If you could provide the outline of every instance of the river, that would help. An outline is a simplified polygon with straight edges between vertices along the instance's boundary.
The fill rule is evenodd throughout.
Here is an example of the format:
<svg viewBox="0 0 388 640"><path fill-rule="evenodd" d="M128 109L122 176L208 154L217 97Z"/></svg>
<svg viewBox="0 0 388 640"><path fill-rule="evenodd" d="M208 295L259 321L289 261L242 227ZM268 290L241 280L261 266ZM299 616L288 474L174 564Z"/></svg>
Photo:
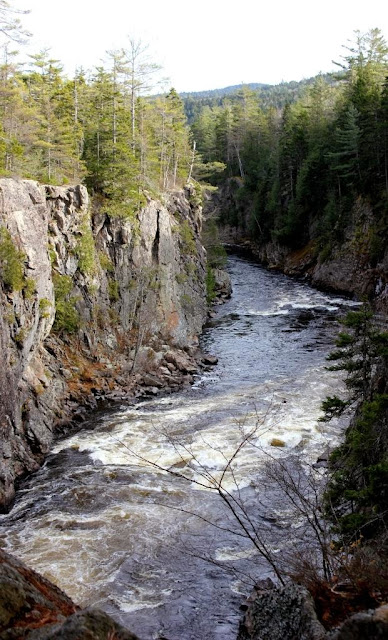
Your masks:
<svg viewBox="0 0 388 640"><path fill-rule="evenodd" d="M218 308L215 316L203 331L202 349L218 356L219 364L198 376L192 388L179 393L93 414L81 430L56 444L42 469L22 485L11 513L0 518L0 544L60 586L81 606L99 606L145 640L164 637L170 640L235 640L240 614L240 605L254 580L272 575L271 569L241 533L235 518L216 492L203 486L216 482L248 432L253 434L232 462L222 481L224 490L241 503L252 521L258 522L274 557L299 536L300 524L295 518L290 524L290 512L276 487L271 487L263 469L269 459L301 459L304 465L315 462L321 453L338 441L343 424L318 422L321 401L340 387L339 373L326 371L326 359L338 329L338 317L357 304L341 297L316 291L307 284L264 269L256 263L233 255L227 260L233 286L233 298Z"/></svg>

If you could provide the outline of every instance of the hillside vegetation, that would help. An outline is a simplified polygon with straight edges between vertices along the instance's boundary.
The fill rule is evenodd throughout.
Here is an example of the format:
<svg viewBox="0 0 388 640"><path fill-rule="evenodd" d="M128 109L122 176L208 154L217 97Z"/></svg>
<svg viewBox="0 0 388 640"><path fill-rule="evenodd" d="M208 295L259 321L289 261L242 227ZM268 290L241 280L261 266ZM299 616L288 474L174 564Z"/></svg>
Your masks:
<svg viewBox="0 0 388 640"><path fill-rule="evenodd" d="M246 87L220 105L203 107L192 126L201 160L196 173L215 185L228 185L232 195L220 215L220 223L244 229L250 237L261 243L271 241L292 248L300 248L313 240L315 252L323 259L329 258L333 245L343 242L348 228L353 227L355 241L375 265L384 255L387 226L388 180L388 48L378 28L363 34L356 32L354 43L345 49L346 53L338 65L339 73L335 77L318 76L293 100L289 99L283 107L265 104L260 94ZM362 231L365 216L369 216L367 235Z"/></svg>
<svg viewBox="0 0 388 640"><path fill-rule="evenodd" d="M72 78L67 78L59 61L51 59L47 50L31 56L27 68L15 62L11 54L6 57L6 62L0 66L0 176L31 178L47 184L55 185L85 183L90 191L111 215L129 217L140 210L148 198L182 185L189 175L192 158L188 128L181 99L172 88L166 95L151 100L141 97L151 86L159 67L148 61L145 47L132 40L128 49L109 52L107 64L87 73L80 71Z"/></svg>

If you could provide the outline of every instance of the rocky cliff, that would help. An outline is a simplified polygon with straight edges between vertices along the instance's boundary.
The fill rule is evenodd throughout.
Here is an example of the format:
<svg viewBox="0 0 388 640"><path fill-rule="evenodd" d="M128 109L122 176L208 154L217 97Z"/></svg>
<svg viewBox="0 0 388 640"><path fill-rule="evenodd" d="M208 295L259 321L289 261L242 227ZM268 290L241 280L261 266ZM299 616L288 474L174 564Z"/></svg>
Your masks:
<svg viewBox="0 0 388 640"><path fill-rule="evenodd" d="M109 217L101 202L90 203L84 186L66 187L43 186L28 180L1 179L0 184L0 344L2 358L0 373L0 504L4 506L12 500L15 480L38 467L49 449L56 431L74 419L82 420L82 406L95 406L98 399L123 397L129 394L156 393L162 387L167 391L189 382L198 365L195 359L198 336L206 316L205 267L205 252L199 240L201 211L191 188L168 195L163 202L150 199L146 207L128 219Z"/></svg>

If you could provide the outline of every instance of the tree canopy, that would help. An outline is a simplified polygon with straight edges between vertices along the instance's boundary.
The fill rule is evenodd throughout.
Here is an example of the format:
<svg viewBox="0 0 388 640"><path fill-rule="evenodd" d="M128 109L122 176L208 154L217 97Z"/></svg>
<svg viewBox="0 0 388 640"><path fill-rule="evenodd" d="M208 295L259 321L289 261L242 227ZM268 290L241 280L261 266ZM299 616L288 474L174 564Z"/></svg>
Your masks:
<svg viewBox="0 0 388 640"><path fill-rule="evenodd" d="M205 105L197 114L192 126L202 163L198 175L207 173L207 179L215 185L229 181L234 191L233 205L221 215L221 220L239 226L245 225L252 236L263 242L274 240L297 249L313 239L318 250L325 254L333 243L341 241L355 203L361 198L371 206L375 214L371 242L377 260L379 256L378 238L387 231L388 172L388 48L380 31L373 29L365 33L355 32L354 41L345 46L338 73L316 77L313 82L305 83L298 95L282 104L274 105L263 99L263 92L244 87L229 97L222 97L222 103ZM223 174L209 170L214 162L225 163Z"/></svg>

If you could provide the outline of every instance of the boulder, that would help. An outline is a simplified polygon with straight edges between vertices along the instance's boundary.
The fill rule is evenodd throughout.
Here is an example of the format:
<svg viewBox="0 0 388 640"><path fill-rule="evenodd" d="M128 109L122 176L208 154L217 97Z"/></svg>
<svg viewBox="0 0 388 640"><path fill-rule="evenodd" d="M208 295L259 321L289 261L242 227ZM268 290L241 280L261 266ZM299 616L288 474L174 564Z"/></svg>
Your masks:
<svg viewBox="0 0 388 640"><path fill-rule="evenodd" d="M226 271L218 269L213 269L213 273L215 280L215 292L218 299L224 300L230 298L232 293L232 289L231 280L229 275Z"/></svg>
<svg viewBox="0 0 388 640"><path fill-rule="evenodd" d="M215 356L209 354L205 354L202 358L202 362L207 365L216 365L218 362L218 358Z"/></svg>
<svg viewBox="0 0 388 640"><path fill-rule="evenodd" d="M1 550L0 551L0 636L2 640L18 640L22 638L30 640L56 639L73 640L137 640L136 636L116 623L106 614L98 610L89 610L81 611L79 607L73 603L68 596L42 576L26 567L23 563Z"/></svg>
<svg viewBox="0 0 388 640"><path fill-rule="evenodd" d="M193 363L191 359L182 352L176 352L170 351L165 354L164 358L166 362L172 364L183 373L195 373L199 368Z"/></svg>
<svg viewBox="0 0 388 640"><path fill-rule="evenodd" d="M61 625L55 625L46 629L33 632L27 636L29 640L136 640L136 636L118 624L109 616L103 612L98 610L86 610L77 613L71 616Z"/></svg>
<svg viewBox="0 0 388 640"><path fill-rule="evenodd" d="M355 614L345 621L338 630L327 636L330 640L382 640L388 638L388 603L375 610Z"/></svg>
<svg viewBox="0 0 388 640"><path fill-rule="evenodd" d="M305 588L295 584L290 584L283 587L274 586L269 580L263 587L258 586L250 597L245 615L240 627L237 640L323 640L326 636L325 630L317 618L312 598Z"/></svg>

